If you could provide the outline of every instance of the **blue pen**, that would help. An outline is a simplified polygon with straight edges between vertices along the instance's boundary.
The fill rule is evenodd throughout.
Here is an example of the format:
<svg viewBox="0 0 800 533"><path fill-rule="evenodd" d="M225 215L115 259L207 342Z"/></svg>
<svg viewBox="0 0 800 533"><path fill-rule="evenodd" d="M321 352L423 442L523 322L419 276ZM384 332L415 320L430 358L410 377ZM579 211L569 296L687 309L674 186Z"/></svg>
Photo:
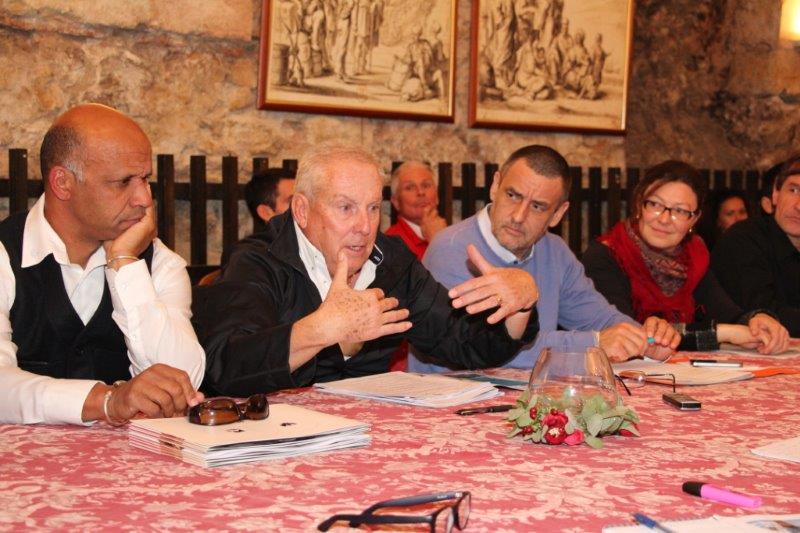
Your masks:
<svg viewBox="0 0 800 533"><path fill-rule="evenodd" d="M641 524L651 529L655 529L661 531L665 533L676 533L670 529L663 526L653 519L643 514L639 513L634 513L633 516L636 521Z"/></svg>
<svg viewBox="0 0 800 533"><path fill-rule="evenodd" d="M654 337L648 337L647 340L648 344L654 344L655 342L655 341Z"/></svg>

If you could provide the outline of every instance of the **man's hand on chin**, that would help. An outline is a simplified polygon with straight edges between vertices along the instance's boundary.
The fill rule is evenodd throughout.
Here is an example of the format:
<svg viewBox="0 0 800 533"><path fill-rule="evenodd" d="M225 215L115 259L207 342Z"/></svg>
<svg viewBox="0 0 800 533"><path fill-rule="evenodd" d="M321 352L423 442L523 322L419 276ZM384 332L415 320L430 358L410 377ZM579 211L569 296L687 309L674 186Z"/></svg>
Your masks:
<svg viewBox="0 0 800 533"><path fill-rule="evenodd" d="M151 205L145 209L145 215L137 222L128 228L114 240L104 241L103 245L106 252L106 259L110 262L108 266L117 270L123 266L132 262L147 248L156 236L157 232L153 206Z"/></svg>

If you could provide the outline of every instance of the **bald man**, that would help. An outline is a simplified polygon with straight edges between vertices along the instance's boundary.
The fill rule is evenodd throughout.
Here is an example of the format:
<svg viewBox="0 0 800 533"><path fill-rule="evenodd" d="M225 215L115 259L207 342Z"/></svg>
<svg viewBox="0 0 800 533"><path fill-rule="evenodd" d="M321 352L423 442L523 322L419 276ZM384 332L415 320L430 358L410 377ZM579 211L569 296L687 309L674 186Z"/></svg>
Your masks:
<svg viewBox="0 0 800 533"><path fill-rule="evenodd" d="M88 423L99 419L118 426L135 416L172 416L203 399L196 391L205 370L205 357L190 323L191 288L184 261L155 238L156 228L149 182L152 171L150 141L138 125L123 114L99 104L78 105L57 118L44 137L41 148L41 165L44 193L29 212L12 215L0 224L0 423Z"/></svg>

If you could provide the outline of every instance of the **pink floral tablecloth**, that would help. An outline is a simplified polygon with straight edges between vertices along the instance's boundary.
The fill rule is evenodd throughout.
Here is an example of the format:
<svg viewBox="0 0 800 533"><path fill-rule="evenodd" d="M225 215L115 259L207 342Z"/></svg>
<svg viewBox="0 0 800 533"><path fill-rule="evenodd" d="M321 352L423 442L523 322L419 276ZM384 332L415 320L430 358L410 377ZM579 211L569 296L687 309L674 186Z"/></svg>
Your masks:
<svg viewBox="0 0 800 533"><path fill-rule="evenodd" d="M596 531L609 524L631 523L631 512L643 512L660 520L746 513L751 511L710 502L681 493L682 482L699 479L764 498L763 513L800 513L800 464L763 459L751 453L750 449L800 434L800 374L689 389L704 404L700 412L681 412L661 402L665 387L650 384L625 401L640 413L642 438L605 438L605 448L533 445L507 439L503 413L461 417L446 409L434 410L337 397L306 390L273 395L270 401L295 404L371 423L372 445L366 448L206 470L129 446L126 429L105 427L0 426L0 530L213 530L312 531L321 520L336 512L357 512L378 500L437 491L468 490L473 494L473 508L467 531ZM516 391L489 403L514 402ZM797 359L779 364L800 367ZM335 531L348 529L342 522Z"/></svg>

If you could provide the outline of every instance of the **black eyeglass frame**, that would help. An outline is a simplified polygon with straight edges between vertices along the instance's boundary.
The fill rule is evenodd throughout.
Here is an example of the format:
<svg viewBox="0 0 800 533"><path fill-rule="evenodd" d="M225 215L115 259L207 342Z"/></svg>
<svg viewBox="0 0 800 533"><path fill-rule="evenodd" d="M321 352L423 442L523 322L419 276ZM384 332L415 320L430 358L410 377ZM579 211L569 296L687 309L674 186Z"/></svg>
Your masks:
<svg viewBox="0 0 800 533"><path fill-rule="evenodd" d="M660 202L653 200L645 199L642 203L643 209L652 213L657 216L661 216L664 211L668 212L670 218L674 221L678 221L687 222L691 220L699 214L699 209L694 210L690 210L675 206L669 207ZM685 213L689 215L688 218L683 218L684 214L679 216L680 213ZM661 209L657 208L661 205Z"/></svg>
<svg viewBox="0 0 800 533"><path fill-rule="evenodd" d="M335 523L339 521L348 521L351 528L364 524L402 524L425 523L430 524L430 533L435 533L435 527L438 516L443 512L448 511L452 513L454 527L462 531L468 523L469 511L466 516L461 517L458 510L463 500L467 499L467 510L471 509L471 495L469 491L459 491L457 492L447 492L392 499L379 502L367 508L360 514L336 514L321 522L318 526L318 531L327 531ZM449 500L453 501L427 515L377 515L373 513L379 509L395 507L406 507Z"/></svg>
<svg viewBox="0 0 800 533"><path fill-rule="evenodd" d="M190 408L188 415L189 422L197 425L212 426L224 425L247 419L252 420L263 420L269 418L269 402L266 394L260 393L253 395L242 401L227 397L209 398Z"/></svg>
<svg viewBox="0 0 800 533"><path fill-rule="evenodd" d="M671 378L671 382L672 392L675 393L676 391L676 379L674 374L668 373L649 374L644 372L640 372L640 374L645 378L645 383L648 381L647 378L652 377L667 377ZM618 374L615 374L615 378L621 383L628 396L633 396L628 386L625 381L624 377ZM654 383L665 385L670 385L667 383L662 383L658 381L651 381ZM639 373L638 371L630 371L635 372Z"/></svg>

